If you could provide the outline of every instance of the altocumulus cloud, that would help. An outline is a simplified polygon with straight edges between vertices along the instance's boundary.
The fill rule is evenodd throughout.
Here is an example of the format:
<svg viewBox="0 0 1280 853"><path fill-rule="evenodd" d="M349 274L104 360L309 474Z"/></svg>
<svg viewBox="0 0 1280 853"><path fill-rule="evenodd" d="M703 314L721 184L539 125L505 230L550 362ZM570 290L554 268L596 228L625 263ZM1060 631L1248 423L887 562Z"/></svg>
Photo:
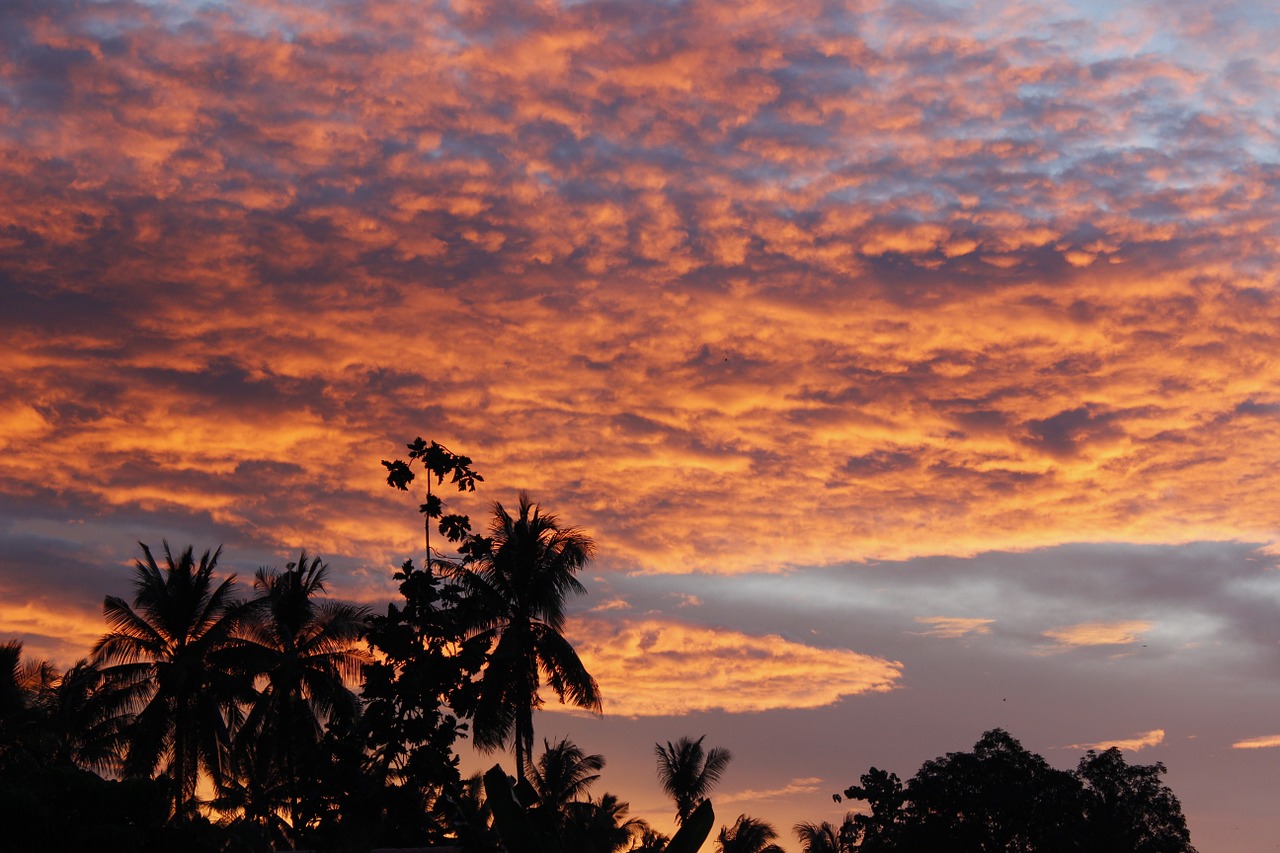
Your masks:
<svg viewBox="0 0 1280 853"><path fill-rule="evenodd" d="M820 649L791 641L776 635L757 635L654 619L611 624L595 620L582 620L571 627L576 646L582 661L597 679L607 700L606 713L627 716L677 715L718 709L734 713L827 706L846 696L891 690L903 673L901 663L842 649Z"/></svg>
<svg viewBox="0 0 1280 853"><path fill-rule="evenodd" d="M1277 513L1277 321L1273 70L1214 58L1249 56L1272 36L1197 25L1165 33L1158 52L1108 38L1106 21L1063 24L1060 8L1022 9L1016 23L976 8L907 17L901 4L567 3L274 2L266 16L204 4L46 2L0 4L0 276L7 300L0 324L0 475L8 495L78 494L106 513L171 511L212 518L221 531L388 562L416 541L410 527L392 522L375 460L399 437L427 431L481 462L494 493L526 487L593 532L614 566L666 572L771 570L785 529L787 561L799 565L1029 548L1074 541L1182 542L1223 537L1269 540Z"/></svg>

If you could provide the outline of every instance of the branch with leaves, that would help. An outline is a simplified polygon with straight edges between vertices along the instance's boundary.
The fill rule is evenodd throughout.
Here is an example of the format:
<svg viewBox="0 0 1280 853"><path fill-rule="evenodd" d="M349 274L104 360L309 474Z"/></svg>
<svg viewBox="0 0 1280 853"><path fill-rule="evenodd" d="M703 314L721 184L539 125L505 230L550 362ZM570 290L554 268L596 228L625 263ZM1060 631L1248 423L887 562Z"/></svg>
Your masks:
<svg viewBox="0 0 1280 853"><path fill-rule="evenodd" d="M445 514L443 500L432 492L432 480L442 486L446 478L461 492L474 491L476 482L483 482L483 477L471 469L472 461L470 457L454 453L433 440L429 445L419 436L411 443L407 444L409 462L398 459L392 461L382 460L382 464L387 470L387 485L406 492L417 477L412 465L418 461L426 475L426 500L418 508L424 519L426 558L425 567L430 570L433 560L430 538L431 520L437 520L438 531L450 542L462 543L458 550L466 557L472 544L470 517L459 514Z"/></svg>

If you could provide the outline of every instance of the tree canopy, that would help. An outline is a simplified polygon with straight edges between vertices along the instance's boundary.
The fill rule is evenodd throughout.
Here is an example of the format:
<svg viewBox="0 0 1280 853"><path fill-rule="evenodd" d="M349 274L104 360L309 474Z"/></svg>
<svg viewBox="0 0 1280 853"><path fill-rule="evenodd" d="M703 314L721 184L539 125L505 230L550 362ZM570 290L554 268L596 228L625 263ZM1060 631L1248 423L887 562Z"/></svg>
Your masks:
<svg viewBox="0 0 1280 853"><path fill-rule="evenodd" d="M1142 851L1152 853L1194 853L1178 799L1160 781L1164 765L1127 765L1119 748L1088 752L1075 772L1055 769L1000 728L985 732L970 752L953 752L926 762L904 786L896 775L872 767L843 796L869 803L870 813L850 814L840 834L843 851L867 853L952 849L975 853L1095 853L1099 851Z"/></svg>

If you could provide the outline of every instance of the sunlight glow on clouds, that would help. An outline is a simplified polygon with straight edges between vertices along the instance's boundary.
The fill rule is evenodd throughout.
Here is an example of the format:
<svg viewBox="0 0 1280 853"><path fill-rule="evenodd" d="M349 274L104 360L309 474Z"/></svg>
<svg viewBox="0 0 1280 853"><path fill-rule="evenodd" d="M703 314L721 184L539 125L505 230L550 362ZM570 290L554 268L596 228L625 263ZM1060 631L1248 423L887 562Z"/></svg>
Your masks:
<svg viewBox="0 0 1280 853"><path fill-rule="evenodd" d="M1255 749L1280 747L1280 735L1272 735L1243 739L1232 744L1232 748L1237 749Z"/></svg>
<svg viewBox="0 0 1280 853"><path fill-rule="evenodd" d="M373 461L420 432L472 454L499 496L526 486L596 533L614 565L647 570L737 572L793 564L1028 548L1063 542L1273 538L1280 488L1266 449L1280 440L1275 252L1280 245L1274 162L1276 91L1261 84L1276 63L1220 68L1205 58L1249 49L1258 33L1200 25L1162 34L1180 49L1147 51L1157 19L1138 15L1126 27L1032 6L999 27L963 8L901 28L891 5L851 9L804 3L774 16L727 4L442 4L373 0L355 4L277 3L260 16L193 6L172 14L141 5L16 4L4 12L0 112L0 270L7 295L0 391L8 401L0 475L9 490L79 491L105 507L184 510L255 535L381 557L414 541L372 521L387 507Z"/></svg>
<svg viewBox="0 0 1280 853"><path fill-rule="evenodd" d="M1143 620L1127 620L1112 622L1092 622L1060 627L1043 632L1043 636L1055 641L1059 647L1066 648L1132 644L1138 642L1141 634L1151 629L1153 623Z"/></svg>
<svg viewBox="0 0 1280 853"><path fill-rule="evenodd" d="M589 612L605 612L631 609L631 605L624 599L620 598L612 598L603 601L591 608Z"/></svg>
<svg viewBox="0 0 1280 853"><path fill-rule="evenodd" d="M1078 750L1091 750L1104 751L1112 747L1118 748L1125 751L1137 751L1147 747L1159 745L1164 743L1166 732L1162 729L1155 729L1148 732L1125 739L1107 740L1085 744L1074 744L1067 748Z"/></svg>
<svg viewBox="0 0 1280 853"><path fill-rule="evenodd" d="M815 708L835 703L844 697L893 689L902 674L902 664L846 650L813 648L775 635L755 636L734 630L706 628L678 622L652 619L614 624L586 618L571 627L570 634L585 665L596 678L607 701L606 714L629 716L679 715L715 709L736 713L754 712L786 708ZM549 702L546 711L561 707Z"/></svg>
<svg viewBox="0 0 1280 853"><path fill-rule="evenodd" d="M86 657L94 643L105 633L100 613L82 614L66 607L64 603L29 601L7 602L0 609L0 637L24 636L24 652L27 656L57 661L62 666L68 666L78 657Z"/></svg>

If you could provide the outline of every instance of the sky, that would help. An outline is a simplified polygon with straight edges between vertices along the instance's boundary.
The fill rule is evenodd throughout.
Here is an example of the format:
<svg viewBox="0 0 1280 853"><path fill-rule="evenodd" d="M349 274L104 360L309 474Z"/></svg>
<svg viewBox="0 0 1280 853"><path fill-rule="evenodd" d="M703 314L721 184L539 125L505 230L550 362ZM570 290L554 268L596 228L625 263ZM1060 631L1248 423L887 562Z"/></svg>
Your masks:
<svg viewBox="0 0 1280 853"><path fill-rule="evenodd" d="M416 499L386 487L382 465L418 435L470 456L485 483L449 503L483 527L492 501L513 505L521 489L598 544L566 632L603 688L603 718L562 712L553 696L534 722L539 738L568 736L608 761L600 784L662 827L674 811L654 782L653 744L702 734L735 756L714 798L721 824L744 812L773 822L793 851L792 823L842 818L831 798L874 764L902 775L1000 725L1056 766L1070 769L1090 746L1122 745L1130 762L1165 762L1200 853L1280 849L1280 465L1280 226L1280 14L1253 2L554 2L9 0L0 6L0 636L66 665L102 635L101 598L126 594L139 543L224 547L220 566L245 578L307 550L331 564L333 595L378 606L393 597L392 568L421 549ZM493 763L463 747L468 768Z"/></svg>

